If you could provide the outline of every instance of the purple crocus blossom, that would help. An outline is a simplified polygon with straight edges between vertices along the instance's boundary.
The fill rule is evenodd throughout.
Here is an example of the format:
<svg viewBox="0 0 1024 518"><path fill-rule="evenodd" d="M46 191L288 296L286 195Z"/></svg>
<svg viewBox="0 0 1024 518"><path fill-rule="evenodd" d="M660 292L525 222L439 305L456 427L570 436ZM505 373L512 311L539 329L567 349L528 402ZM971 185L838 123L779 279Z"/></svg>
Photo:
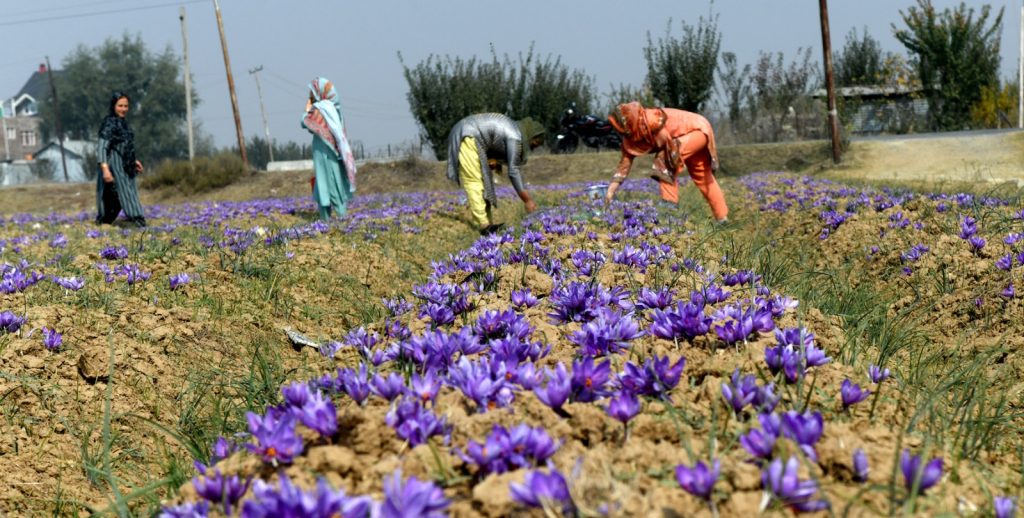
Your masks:
<svg viewBox="0 0 1024 518"><path fill-rule="evenodd" d="M868 459L863 449L858 448L854 452L852 457L853 465L854 480L862 483L867 481L869 476L869 468Z"/></svg>
<svg viewBox="0 0 1024 518"><path fill-rule="evenodd" d="M563 363L559 362L555 366L554 370L546 369L546 374L547 382L544 387L536 386L533 390L538 399L547 406L557 411L562 407L567 400L571 392L572 386L572 381Z"/></svg>
<svg viewBox="0 0 1024 518"><path fill-rule="evenodd" d="M714 485L719 477L720 473L720 460L714 459L710 466L699 460L693 467L688 467L684 465L677 465L675 472L677 481L681 488L693 495L706 501L710 500Z"/></svg>
<svg viewBox="0 0 1024 518"><path fill-rule="evenodd" d="M943 474L943 461L941 457L937 457L932 459L925 464L919 455L911 455L908 449L904 449L901 455L900 464L901 471L904 478L905 486L908 491L913 491L915 486L916 481L918 494L922 494L927 490L939 482Z"/></svg>
<svg viewBox="0 0 1024 518"><path fill-rule="evenodd" d="M619 353L627 349L631 341L644 335L637 324L629 315L623 315L618 311L601 308L596 318L584 324L582 328L571 335L569 340L580 348L580 353L585 356L600 357Z"/></svg>
<svg viewBox="0 0 1024 518"><path fill-rule="evenodd" d="M870 394L870 390L864 390L857 384L852 383L849 379L844 379L841 385L840 391L843 408L846 409L855 404L863 401L868 398Z"/></svg>
<svg viewBox="0 0 1024 518"><path fill-rule="evenodd" d="M792 410L782 414L782 434L797 443L811 461L817 462L818 458L814 446L822 436L824 425L824 420L820 412L807 412L802 414Z"/></svg>
<svg viewBox="0 0 1024 518"><path fill-rule="evenodd" d="M369 374L365 363L360 363L358 369L350 368L342 368L338 370L338 374L336 382L336 387L340 389L358 404L362 405L369 396L371 391Z"/></svg>
<svg viewBox="0 0 1024 518"><path fill-rule="evenodd" d="M579 402L590 402L598 400L606 395L605 387L611 375L611 367L608 361L595 365L594 357L586 357L573 362L573 370L571 380L571 391L573 400Z"/></svg>
<svg viewBox="0 0 1024 518"><path fill-rule="evenodd" d="M425 409L419 401L414 399L404 398L397 401L385 417L385 423L395 431L398 437L409 442L413 447L426 443L429 438L436 435L446 436L446 440L449 433L449 428L444 417L438 417L429 410Z"/></svg>
<svg viewBox="0 0 1024 518"><path fill-rule="evenodd" d="M191 282L191 278L188 273L182 273L176 274L169 276L169 288L173 291L187 285Z"/></svg>
<svg viewBox="0 0 1024 518"><path fill-rule="evenodd" d="M233 508L245 493L249 486L251 478L242 479L236 475L226 477L218 470L212 470L212 474L208 471L204 476L192 478L192 483L198 495L213 504L221 504L226 516L231 516Z"/></svg>
<svg viewBox="0 0 1024 518"><path fill-rule="evenodd" d="M174 506L162 508L158 518L207 518L209 514L209 503L204 500L199 502L188 502Z"/></svg>
<svg viewBox="0 0 1024 518"><path fill-rule="evenodd" d="M384 481L384 500L380 508L380 517L385 518L412 518L416 517L433 518L439 518L447 516L445 509L450 505L450 501L445 497L441 488L429 481L420 481L416 476L411 476L403 482L401 470L396 470L391 477L386 477Z"/></svg>
<svg viewBox="0 0 1024 518"><path fill-rule="evenodd" d="M368 497L347 497L343 491L332 489L325 479L320 479L313 491L307 492L292 483L288 476L281 474L277 487L262 480L255 480L252 488L253 498L245 501L242 507L241 518L307 518L364 517L370 514L373 503Z"/></svg>
<svg viewBox="0 0 1024 518"><path fill-rule="evenodd" d="M262 417L252 412L247 412L249 433L256 440L256 444L247 444L246 446L251 452L261 456L264 461L276 465L280 463L290 463L294 457L302 452L304 442L295 434L295 419L289 412L277 416L270 412Z"/></svg>
<svg viewBox="0 0 1024 518"><path fill-rule="evenodd" d="M740 444L750 454L757 459L767 460L771 457L777 436L769 432L754 428L746 434L740 436Z"/></svg>
<svg viewBox="0 0 1024 518"><path fill-rule="evenodd" d="M652 323L649 329L654 336L670 340L681 338L691 340L697 336L701 336L709 332L713 319L705 314L703 304L678 302L674 308L666 310L654 310L651 316Z"/></svg>
<svg viewBox="0 0 1024 518"><path fill-rule="evenodd" d="M721 392L723 397L737 415L741 413L746 406L752 402L757 393L757 389L756 378L752 375L746 375L741 378L738 367L734 372L731 377L730 383L721 383Z"/></svg>
<svg viewBox="0 0 1024 518"><path fill-rule="evenodd" d="M410 381L407 393L419 400L423 405L434 402L441 388L441 380L434 373L434 371L429 371L421 376L419 373L414 373Z"/></svg>
<svg viewBox="0 0 1024 518"><path fill-rule="evenodd" d="M26 322L26 318L18 315L8 310L0 312L0 332L13 333L17 332Z"/></svg>
<svg viewBox="0 0 1024 518"><path fill-rule="evenodd" d="M1015 499L1011 497L999 496L995 496L993 499L993 507L995 518L1011 518L1015 515L1016 505Z"/></svg>
<svg viewBox="0 0 1024 518"><path fill-rule="evenodd" d="M83 278L71 276L73 277L52 277L53 282L66 289L72 291L78 291L84 288L85 282Z"/></svg>
<svg viewBox="0 0 1024 518"><path fill-rule="evenodd" d="M830 506L827 501L815 499L818 488L817 482L813 480L799 480L799 463L796 457L791 456L783 465L782 459L774 459L762 473L762 485L765 490L781 503L797 512L812 512L826 509Z"/></svg>
<svg viewBox="0 0 1024 518"><path fill-rule="evenodd" d="M868 372L870 380L875 384L879 384L886 380L890 377L890 370L887 368L882 368L873 364L869 366Z"/></svg>
<svg viewBox="0 0 1024 518"><path fill-rule="evenodd" d="M1014 284L1011 281L1004 290L1001 291L1000 295L1005 298L1010 299L1015 297L1016 295Z"/></svg>
<svg viewBox="0 0 1024 518"><path fill-rule="evenodd" d="M610 399L609 403L606 409L607 414L625 425L641 411L641 404L638 398L628 391L622 391Z"/></svg>
<svg viewBox="0 0 1024 518"><path fill-rule="evenodd" d="M622 388L635 394L654 397L664 400L670 400L669 394L676 386L680 379L682 371L685 366L685 358L681 357L674 364L670 364L670 358L667 356L648 358L641 367L629 362L625 363L623 373L619 375L618 380Z"/></svg>
<svg viewBox="0 0 1024 518"><path fill-rule="evenodd" d="M386 376L380 373L375 374L370 380L369 384L371 393L388 401L392 401L402 394L405 388L405 382L401 375L391 371Z"/></svg>
<svg viewBox="0 0 1024 518"><path fill-rule="evenodd" d="M44 327L42 331L42 340L45 348L50 351L57 351L61 348L63 343L62 334L51 328Z"/></svg>
<svg viewBox="0 0 1024 518"><path fill-rule="evenodd" d="M563 475L555 469L551 469L549 475L539 470L527 473L523 484L515 483L510 484L511 498L516 502L529 507L552 509L561 511L562 515L571 516L575 508L567 483Z"/></svg>
<svg viewBox="0 0 1024 518"><path fill-rule="evenodd" d="M513 290L511 293L511 301L512 305L520 309L524 309L534 307L538 302L537 297L532 294L529 288L525 288L520 290Z"/></svg>

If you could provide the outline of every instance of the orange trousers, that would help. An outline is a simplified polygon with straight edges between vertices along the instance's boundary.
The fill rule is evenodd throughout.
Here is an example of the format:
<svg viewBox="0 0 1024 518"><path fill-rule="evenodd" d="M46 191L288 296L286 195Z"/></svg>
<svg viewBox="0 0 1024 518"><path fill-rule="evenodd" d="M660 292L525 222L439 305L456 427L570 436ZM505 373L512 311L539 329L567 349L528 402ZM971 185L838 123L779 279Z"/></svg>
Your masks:
<svg viewBox="0 0 1024 518"><path fill-rule="evenodd" d="M679 170L672 171L673 183L659 182L660 194L663 200L673 203L679 203L678 177L684 163L692 181L701 193L710 207L715 220L725 220L728 215L728 208L722 191L713 174L711 157L708 147L708 138L702 131L693 131L674 139L678 155ZM656 160L656 167L660 165Z"/></svg>

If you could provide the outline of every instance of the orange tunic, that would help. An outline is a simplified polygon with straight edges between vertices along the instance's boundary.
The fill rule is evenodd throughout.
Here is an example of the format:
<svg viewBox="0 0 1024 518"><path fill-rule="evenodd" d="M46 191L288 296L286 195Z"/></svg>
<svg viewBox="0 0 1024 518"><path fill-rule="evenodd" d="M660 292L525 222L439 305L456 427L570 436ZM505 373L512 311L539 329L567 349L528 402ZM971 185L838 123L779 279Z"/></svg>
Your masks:
<svg viewBox="0 0 1024 518"><path fill-rule="evenodd" d="M718 168L718 159L713 130L709 121L700 114L669 108L643 108L637 101L618 106L609 119L613 127L623 135L622 156L616 170L614 181L623 181L629 174L635 157L653 152L657 154L654 166L661 174L661 198L674 203L678 201L677 177L686 167L692 180L704 196L716 218L720 220L727 218L728 210L722 193L712 173Z"/></svg>

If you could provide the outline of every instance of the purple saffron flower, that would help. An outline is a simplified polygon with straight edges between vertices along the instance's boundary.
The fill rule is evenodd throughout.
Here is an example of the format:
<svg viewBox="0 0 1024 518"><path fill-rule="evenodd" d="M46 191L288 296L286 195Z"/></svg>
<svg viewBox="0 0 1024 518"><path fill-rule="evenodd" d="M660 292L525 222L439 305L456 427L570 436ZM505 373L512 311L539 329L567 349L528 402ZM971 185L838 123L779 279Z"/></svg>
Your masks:
<svg viewBox="0 0 1024 518"><path fill-rule="evenodd" d="M513 290L511 293L511 304L520 309L524 309L533 307L538 303L538 299L531 292L529 288L525 288L520 290Z"/></svg>
<svg viewBox="0 0 1024 518"><path fill-rule="evenodd" d="M611 398L606 409L608 415L626 425L629 421L639 413L641 408L641 403L634 395L627 391L622 391L616 396Z"/></svg>
<svg viewBox="0 0 1024 518"><path fill-rule="evenodd" d="M515 483L510 483L510 491L513 500L523 505L536 508L549 508L561 511L563 515L569 516L574 512L575 508L567 483L563 475L555 469L551 469L549 475L539 471L532 471L527 474L523 484Z"/></svg>
<svg viewBox="0 0 1024 518"><path fill-rule="evenodd" d="M405 398L398 401L385 417L386 424L393 429L398 437L409 442L412 447L426 443L431 436L440 435L447 437L449 432L445 417L439 418L430 411L424 408L420 402L414 399Z"/></svg>
<svg viewBox="0 0 1024 518"><path fill-rule="evenodd" d="M960 223L960 230L959 237L965 240L969 239L977 233L976 221L975 218L968 216L963 216Z"/></svg>
<svg viewBox="0 0 1024 518"><path fill-rule="evenodd" d="M855 404L863 401L868 398L870 394L870 390L864 390L857 384L852 383L849 379L844 379L840 389L843 408L846 409Z"/></svg>
<svg viewBox="0 0 1024 518"><path fill-rule="evenodd" d="M421 481L414 476L410 476L403 484L401 470L396 470L391 477L386 477L384 481L384 501L380 508L380 517L385 518L411 518L415 517L438 518L447 516L444 510L450 505L450 501L445 497L442 489L429 481Z"/></svg>
<svg viewBox="0 0 1024 518"><path fill-rule="evenodd" d="M641 289L636 306L641 309L658 309L663 310L672 304L673 300L673 293L667 286L655 291L645 287Z"/></svg>
<svg viewBox="0 0 1024 518"><path fill-rule="evenodd" d="M714 485L719 477L720 471L720 460L714 459L710 466L699 460L692 468L681 464L677 466L675 471L677 481L681 488L693 495L706 501L710 500Z"/></svg>
<svg viewBox="0 0 1024 518"><path fill-rule="evenodd" d="M295 409L294 413L303 425L317 432L324 437L332 437L337 431L337 413L334 405L332 401L324 396L322 392L318 390L312 392L306 402L299 408Z"/></svg>
<svg viewBox="0 0 1024 518"><path fill-rule="evenodd" d="M294 457L302 452L304 442L295 434L295 419L289 412L278 416L270 412L262 417L252 412L247 412L246 416L248 421L249 432L256 441L256 444L247 444L246 447L252 452L262 457L265 462L275 465L279 463L289 464Z"/></svg>
<svg viewBox="0 0 1024 518"><path fill-rule="evenodd" d="M996 518L1011 518L1015 515L1016 503L1014 498L1001 496L995 496L993 499L993 504L994 514Z"/></svg>
<svg viewBox="0 0 1024 518"><path fill-rule="evenodd" d="M913 455L905 448L901 455L900 466L905 482L905 486L908 491L914 491L915 485L919 494L923 494L927 490L939 482L943 474L943 461L941 457L934 458L924 464L920 455Z"/></svg>
<svg viewBox="0 0 1024 518"><path fill-rule="evenodd" d="M858 448L858 449L854 451L852 459L853 463L854 480L862 483L867 481L869 476L869 468L868 459L863 449Z"/></svg>
<svg viewBox="0 0 1024 518"><path fill-rule="evenodd" d="M191 278L188 273L182 273L171 275L169 278L169 286L172 291L177 290L177 289L189 284L191 282Z"/></svg>
<svg viewBox="0 0 1024 518"><path fill-rule="evenodd" d="M775 459L762 473L762 487L782 504L797 512L812 512L826 509L830 506L827 501L814 499L818 489L817 481L811 480L803 481L799 479L799 464L796 457L791 456L784 465L782 459Z"/></svg>
<svg viewBox="0 0 1024 518"><path fill-rule="evenodd" d="M598 400L606 395L605 387L611 375L611 367L608 361L595 366L593 357L586 357L581 360L574 361L571 382L571 386L573 401L582 402L592 402Z"/></svg>
<svg viewBox="0 0 1024 518"><path fill-rule="evenodd" d="M128 250L123 246L116 246L109 245L101 249L100 255L103 259L114 260L124 259L128 257Z"/></svg>
<svg viewBox="0 0 1024 518"><path fill-rule="evenodd" d="M212 475L208 472L203 477L196 477L192 479L193 486L200 497L214 504L221 504L226 516L231 516L233 508L245 493L249 486L251 478L242 479L236 475L226 477L218 470L213 470Z"/></svg>
<svg viewBox="0 0 1024 518"><path fill-rule="evenodd" d="M654 336L670 340L681 338L689 340L708 333L713 319L705 314L703 304L678 302L674 309L664 310L654 310L651 316L652 323L649 330Z"/></svg>
<svg viewBox="0 0 1024 518"><path fill-rule="evenodd" d="M777 436L769 432L757 429L752 429L746 434L740 436L740 442L742 447L749 453L756 458L766 460L770 458L772 454L774 445L777 439Z"/></svg>
<svg viewBox="0 0 1024 518"><path fill-rule="evenodd" d="M820 412L808 412L802 414L792 410L783 414L781 433L797 443L811 461L817 462L818 458L814 446L818 441L823 433L824 421Z"/></svg>
<svg viewBox="0 0 1024 518"><path fill-rule="evenodd" d="M365 363L360 363L358 369L348 368L343 368L339 369L336 384L351 398L359 405L362 405L369 396L371 391L369 374Z"/></svg>
<svg viewBox="0 0 1024 518"><path fill-rule="evenodd" d="M637 323L628 315L623 316L620 312L602 308L596 318L584 324L581 330L574 332L569 339L580 348L583 356L600 357L618 353L629 348L629 342L643 335Z"/></svg>
<svg viewBox="0 0 1024 518"><path fill-rule="evenodd" d="M343 491L335 490L323 479L319 480L314 492L307 492L294 485L287 476L282 474L277 488L261 480L255 480L252 490L254 498L244 502L241 514L242 518L300 517L307 518L364 517L370 513L372 502L368 497L347 497Z"/></svg>
<svg viewBox="0 0 1024 518"><path fill-rule="evenodd" d="M79 291L85 286L85 282L82 278L71 276L73 277L52 277L53 282L66 289L72 291Z"/></svg>
<svg viewBox="0 0 1024 518"><path fill-rule="evenodd" d="M547 384L542 388L537 385L533 390L538 399L543 403L554 410L559 411L566 401L571 391L572 385L572 381L563 363L559 362L556 365L554 370L546 369Z"/></svg>
<svg viewBox="0 0 1024 518"><path fill-rule="evenodd" d="M62 338L62 334L51 328L44 327L42 331L42 340L45 348L50 351L58 351L61 347L63 342Z"/></svg>
<svg viewBox="0 0 1024 518"><path fill-rule="evenodd" d="M379 373L374 376L369 383L371 392L376 395L388 401L392 401L402 394L405 388L405 382L401 375L392 372L385 376Z"/></svg>
<svg viewBox="0 0 1024 518"><path fill-rule="evenodd" d="M738 367L731 376L731 383L722 383L721 388L722 396L731 407L735 414L741 413L746 406L752 402L757 393L756 378L752 375L747 375L741 378Z"/></svg>
<svg viewBox="0 0 1024 518"><path fill-rule="evenodd" d="M1013 254L1007 254L1003 256L996 260L995 265L998 269L1005 271L1009 271L1013 266Z"/></svg>
<svg viewBox="0 0 1024 518"><path fill-rule="evenodd" d="M26 317L21 317L8 310L6 310L0 313L0 332L10 333L12 334L16 332L26 323Z"/></svg>
<svg viewBox="0 0 1024 518"><path fill-rule="evenodd" d="M972 252L978 253L984 248L986 244L986 240L978 236L973 236L967 239L972 249Z"/></svg>
<svg viewBox="0 0 1024 518"><path fill-rule="evenodd" d="M423 375L414 372L410 382L407 393L418 399L424 405L435 401L441 387L441 381L434 373L434 371L429 371Z"/></svg>
<svg viewBox="0 0 1024 518"><path fill-rule="evenodd" d="M886 380L890 377L890 370L887 368L882 368L873 364L869 366L868 372L870 380L875 384L879 384Z"/></svg>
<svg viewBox="0 0 1024 518"><path fill-rule="evenodd" d="M1015 298L1016 294L1015 288L1012 282L1007 285L1007 287L999 294L1003 297L1008 299Z"/></svg>
<svg viewBox="0 0 1024 518"><path fill-rule="evenodd" d="M199 502L188 502L175 506L162 508L158 518L207 518L209 514L209 503L204 500Z"/></svg>
<svg viewBox="0 0 1024 518"><path fill-rule="evenodd" d="M656 397L663 400L670 400L669 394L678 383L685 364L685 358L680 357L675 364L670 365L670 358L666 356L661 358L657 357L647 359L642 366L637 366L631 362L625 363L623 373L619 375L619 382L622 388L635 394Z"/></svg>

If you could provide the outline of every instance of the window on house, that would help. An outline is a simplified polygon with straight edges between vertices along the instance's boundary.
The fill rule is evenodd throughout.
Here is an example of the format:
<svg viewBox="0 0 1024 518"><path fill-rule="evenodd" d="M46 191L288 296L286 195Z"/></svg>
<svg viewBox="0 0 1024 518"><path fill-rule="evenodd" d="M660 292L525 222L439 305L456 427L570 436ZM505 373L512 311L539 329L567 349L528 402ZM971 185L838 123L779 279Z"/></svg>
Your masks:
<svg viewBox="0 0 1024 518"><path fill-rule="evenodd" d="M37 136L36 132L32 131L21 131L21 144L25 146L32 146L36 145L37 141Z"/></svg>
<svg viewBox="0 0 1024 518"><path fill-rule="evenodd" d="M7 132L6 136L7 140L16 140L17 136L17 132L16 128L7 128Z"/></svg>

